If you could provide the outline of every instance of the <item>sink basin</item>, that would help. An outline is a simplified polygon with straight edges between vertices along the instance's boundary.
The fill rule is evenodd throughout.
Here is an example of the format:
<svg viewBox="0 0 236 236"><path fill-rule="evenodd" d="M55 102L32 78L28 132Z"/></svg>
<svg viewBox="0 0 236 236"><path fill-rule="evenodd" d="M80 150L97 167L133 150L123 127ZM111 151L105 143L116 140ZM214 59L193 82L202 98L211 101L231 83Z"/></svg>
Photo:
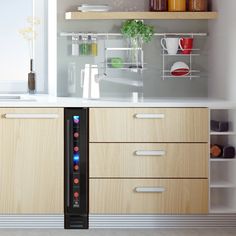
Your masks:
<svg viewBox="0 0 236 236"><path fill-rule="evenodd" d="M37 100L34 98L29 97L25 96L15 95L0 95L0 102L32 102Z"/></svg>

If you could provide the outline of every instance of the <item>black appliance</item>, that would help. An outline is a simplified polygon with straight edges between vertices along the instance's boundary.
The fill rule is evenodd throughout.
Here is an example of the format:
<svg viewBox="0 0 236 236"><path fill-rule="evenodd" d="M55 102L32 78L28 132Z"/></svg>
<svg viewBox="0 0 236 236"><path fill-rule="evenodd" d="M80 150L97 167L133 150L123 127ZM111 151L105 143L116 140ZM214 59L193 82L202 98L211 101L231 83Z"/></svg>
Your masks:
<svg viewBox="0 0 236 236"><path fill-rule="evenodd" d="M64 122L65 142L65 158L64 183L64 188L65 192L64 199L64 209L65 229L88 229L88 109L80 108L82 109L74 108L66 108L64 113L64 117L65 123Z"/></svg>

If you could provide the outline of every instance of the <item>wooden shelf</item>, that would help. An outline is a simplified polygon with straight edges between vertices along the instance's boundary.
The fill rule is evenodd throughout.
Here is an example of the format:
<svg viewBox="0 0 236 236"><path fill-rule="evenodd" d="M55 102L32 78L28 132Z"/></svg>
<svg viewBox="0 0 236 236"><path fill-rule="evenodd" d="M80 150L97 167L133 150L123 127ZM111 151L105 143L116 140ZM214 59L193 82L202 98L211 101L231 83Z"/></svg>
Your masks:
<svg viewBox="0 0 236 236"><path fill-rule="evenodd" d="M137 19L141 19L146 20L144 19L163 20L205 20L216 19L219 13L215 12L66 12L65 15L65 19L68 20L116 20Z"/></svg>
<svg viewBox="0 0 236 236"><path fill-rule="evenodd" d="M236 132L210 132L210 135L213 136L228 136L226 135L231 136L236 136Z"/></svg>

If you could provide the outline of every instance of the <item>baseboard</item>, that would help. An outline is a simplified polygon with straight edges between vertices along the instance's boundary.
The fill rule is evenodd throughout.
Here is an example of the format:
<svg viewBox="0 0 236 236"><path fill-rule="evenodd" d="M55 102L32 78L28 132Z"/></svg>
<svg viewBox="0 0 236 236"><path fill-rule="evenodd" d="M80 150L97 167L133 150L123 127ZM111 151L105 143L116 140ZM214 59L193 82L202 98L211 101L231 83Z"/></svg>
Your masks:
<svg viewBox="0 0 236 236"><path fill-rule="evenodd" d="M64 215L0 215L0 228L13 229L64 229Z"/></svg>
<svg viewBox="0 0 236 236"><path fill-rule="evenodd" d="M100 228L106 229L107 228L137 229L160 228L236 228L236 214L217 214L213 215L205 215L207 216L199 215L172 216L156 215L89 215L89 228L93 229ZM0 228L11 229L64 229L64 215L0 215Z"/></svg>
<svg viewBox="0 0 236 236"><path fill-rule="evenodd" d="M155 215L89 215L89 228L136 228L134 229L141 228L143 229L148 228L236 228L236 214L224 214L218 215L207 215L206 216L200 215L171 216Z"/></svg>

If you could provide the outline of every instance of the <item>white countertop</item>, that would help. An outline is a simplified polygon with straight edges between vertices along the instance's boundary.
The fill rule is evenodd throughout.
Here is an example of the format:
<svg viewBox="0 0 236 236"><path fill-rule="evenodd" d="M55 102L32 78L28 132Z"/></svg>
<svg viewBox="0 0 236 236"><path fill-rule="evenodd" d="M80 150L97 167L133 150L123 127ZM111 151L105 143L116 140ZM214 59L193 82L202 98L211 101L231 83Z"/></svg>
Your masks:
<svg viewBox="0 0 236 236"><path fill-rule="evenodd" d="M0 107L206 107L215 109L228 108L226 109L232 108L236 108L236 102L230 101L207 98L173 98L151 99L144 99L144 101L134 102L130 99L115 99L109 98L111 99L89 100L84 100L79 98L61 97L57 97L46 95L21 95L22 99L19 101L15 100L11 101L3 100L0 99Z"/></svg>

